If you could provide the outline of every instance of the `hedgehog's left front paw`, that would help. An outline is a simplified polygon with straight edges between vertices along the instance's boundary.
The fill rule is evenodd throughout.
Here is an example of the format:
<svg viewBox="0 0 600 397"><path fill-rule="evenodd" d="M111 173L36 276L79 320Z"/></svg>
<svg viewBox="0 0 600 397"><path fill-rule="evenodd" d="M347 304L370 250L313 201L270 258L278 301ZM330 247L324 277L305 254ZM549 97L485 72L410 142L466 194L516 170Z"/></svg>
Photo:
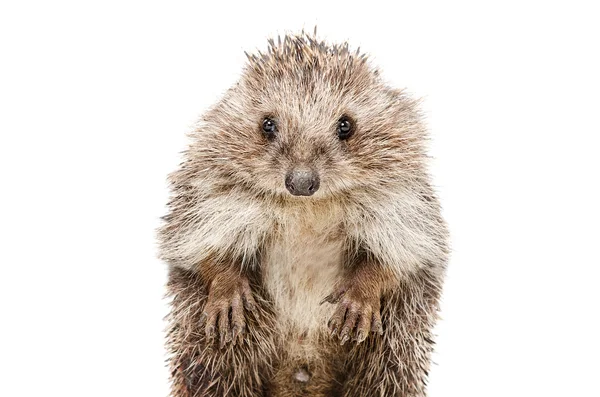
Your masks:
<svg viewBox="0 0 600 397"><path fill-rule="evenodd" d="M208 296L208 300L205 306L201 319L201 324L205 322L205 333L207 337L211 339L218 333L219 337L219 344L222 349L227 342L233 342L234 346L238 342L242 341L246 328L245 311L254 312L256 305L247 278L233 274L223 274L216 277L211 284Z"/></svg>
<svg viewBox="0 0 600 397"><path fill-rule="evenodd" d="M370 331L382 335L383 333L380 309L380 296L377 294L370 294L360 290L351 286L346 286L340 288L322 300L321 304L327 302L333 304L337 303L337 307L333 315L328 322L328 326L331 331L331 335L338 335L342 345L351 338L359 343L366 339Z"/></svg>

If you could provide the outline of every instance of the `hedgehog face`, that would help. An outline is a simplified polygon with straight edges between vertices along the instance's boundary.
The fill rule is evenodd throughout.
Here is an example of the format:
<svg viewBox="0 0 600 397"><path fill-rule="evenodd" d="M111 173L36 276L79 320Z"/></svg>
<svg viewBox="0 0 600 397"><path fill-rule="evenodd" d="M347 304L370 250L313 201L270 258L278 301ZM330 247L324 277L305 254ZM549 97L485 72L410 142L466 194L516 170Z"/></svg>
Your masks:
<svg viewBox="0 0 600 397"><path fill-rule="evenodd" d="M263 195L280 195L315 200L344 192L378 190L392 183L408 181L418 165L422 151L420 145L422 130L412 103L399 92L388 87L381 82L377 71L369 66L365 57L348 51L347 46L329 46L305 35L296 37L286 37L282 44L272 43L268 53L248 57L250 61L241 80L206 117L206 139L202 144L210 148L206 155L214 159L214 171L230 184L233 177L236 186L246 188Z"/></svg>

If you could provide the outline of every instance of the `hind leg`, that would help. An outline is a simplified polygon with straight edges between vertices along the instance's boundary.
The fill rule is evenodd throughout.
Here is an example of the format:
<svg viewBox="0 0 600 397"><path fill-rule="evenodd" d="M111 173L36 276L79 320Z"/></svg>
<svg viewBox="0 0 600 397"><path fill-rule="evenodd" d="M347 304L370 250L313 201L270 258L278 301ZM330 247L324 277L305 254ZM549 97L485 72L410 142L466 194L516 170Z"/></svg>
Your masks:
<svg viewBox="0 0 600 397"><path fill-rule="evenodd" d="M233 313L236 297L225 315L217 319L212 318L214 310L208 309L217 304L209 298L206 285L196 273L180 269L172 268L169 275L168 290L172 300L172 308L169 317L168 347L172 386L171 397L212 397L229 395L244 397L256 397L264 395L264 389L270 375L272 365L269 361L274 355L273 339L269 333L272 317L265 306L259 298L252 314L246 313L245 322ZM223 330L223 321L231 321L230 328L232 332L227 334L213 331ZM238 334L245 324L248 328L243 337Z"/></svg>
<svg viewBox="0 0 600 397"><path fill-rule="evenodd" d="M437 317L438 303L441 281L435 271L423 270L402 282L398 289L383 298L382 310L383 336L371 335L362 343L352 346L346 361L347 379L345 383L344 397L376 396L421 397L426 395L426 380L430 364L430 356L433 346L431 330Z"/></svg>

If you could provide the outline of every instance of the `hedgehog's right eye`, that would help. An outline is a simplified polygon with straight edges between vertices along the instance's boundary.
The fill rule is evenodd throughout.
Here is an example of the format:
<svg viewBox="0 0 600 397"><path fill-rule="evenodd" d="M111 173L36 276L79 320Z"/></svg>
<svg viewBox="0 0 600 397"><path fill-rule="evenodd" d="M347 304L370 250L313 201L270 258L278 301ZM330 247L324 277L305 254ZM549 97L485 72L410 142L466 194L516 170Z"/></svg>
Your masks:
<svg viewBox="0 0 600 397"><path fill-rule="evenodd" d="M342 116L338 121L337 129L337 133L340 140L345 140L349 138L353 133L353 124L350 118L346 116Z"/></svg>
<svg viewBox="0 0 600 397"><path fill-rule="evenodd" d="M275 134L277 131L277 126L276 121L270 118L265 118L263 121L262 128L264 133L267 137L272 138Z"/></svg>

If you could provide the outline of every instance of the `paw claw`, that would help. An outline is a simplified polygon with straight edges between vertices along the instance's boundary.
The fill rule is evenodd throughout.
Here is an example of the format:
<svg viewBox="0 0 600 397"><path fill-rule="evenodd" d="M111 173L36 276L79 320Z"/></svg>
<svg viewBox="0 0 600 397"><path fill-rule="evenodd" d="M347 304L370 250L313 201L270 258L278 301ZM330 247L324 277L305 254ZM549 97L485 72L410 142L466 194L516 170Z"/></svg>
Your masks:
<svg viewBox="0 0 600 397"><path fill-rule="evenodd" d="M205 333L208 338L210 338L214 337L215 329L215 327L213 326L207 326L205 330Z"/></svg>
<svg viewBox="0 0 600 397"><path fill-rule="evenodd" d="M357 343L361 343L362 342L366 339L367 335L363 330L357 332L356 339Z"/></svg>
<svg viewBox="0 0 600 397"><path fill-rule="evenodd" d="M338 289L332 293L323 298L320 302L320 305L327 303L334 304L338 303L347 290L345 286Z"/></svg>
<svg viewBox="0 0 600 397"><path fill-rule="evenodd" d="M383 335L383 330L381 318L380 314L378 311L373 313L373 317L372 321L371 332L374 332L380 335Z"/></svg>
<svg viewBox="0 0 600 397"><path fill-rule="evenodd" d="M339 294L339 291L326 297L322 302L330 302L334 300L338 294L337 298L338 305L334 313L327 323L331 337L337 335L342 346L351 339L357 343L361 343L368 337L370 332L383 334L383 330L381 326L380 305L380 297L354 291L351 289L343 291L343 294ZM342 295L345 297L341 300Z"/></svg>
<svg viewBox="0 0 600 397"><path fill-rule="evenodd" d="M349 331L350 331L348 327L344 327L340 333L339 337L340 339L344 339L345 337L349 336Z"/></svg>
<svg viewBox="0 0 600 397"><path fill-rule="evenodd" d="M235 325L232 331L232 335L231 339L234 346L237 342L242 342L244 333L245 333L245 326L241 325Z"/></svg>
<svg viewBox="0 0 600 397"><path fill-rule="evenodd" d="M350 339L349 335L345 334L347 335L344 335L341 339L341 343L339 344L343 345Z"/></svg>
<svg viewBox="0 0 600 397"><path fill-rule="evenodd" d="M206 321L205 336L210 340L216 337L218 332L218 344L220 348L224 348L226 344L231 342L234 345L242 342L246 329L245 310L255 309L256 305L246 281L242 280L237 286L230 289L224 290L216 288L217 293L209 292L209 297L205 307L205 311L201 316L201 321ZM212 282L214 286L217 280Z"/></svg>

